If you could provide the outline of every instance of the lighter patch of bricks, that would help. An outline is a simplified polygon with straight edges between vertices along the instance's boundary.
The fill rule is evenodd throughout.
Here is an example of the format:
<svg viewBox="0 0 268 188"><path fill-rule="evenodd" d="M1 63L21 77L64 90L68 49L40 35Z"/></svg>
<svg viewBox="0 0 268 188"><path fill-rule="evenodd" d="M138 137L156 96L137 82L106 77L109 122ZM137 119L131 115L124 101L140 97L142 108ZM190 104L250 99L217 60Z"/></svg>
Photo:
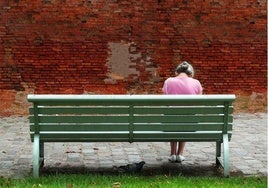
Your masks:
<svg viewBox="0 0 268 188"><path fill-rule="evenodd" d="M141 53L131 53L129 52L134 50L133 46L130 45L133 43L127 43L123 42L117 43L111 42L107 45L109 45L110 52L107 63L108 70L107 72L107 76L108 78L104 81L107 83L116 83L117 80L122 80L130 76L130 75L134 75L136 77L140 76L139 75L139 71L137 71L135 61L139 58L141 58Z"/></svg>

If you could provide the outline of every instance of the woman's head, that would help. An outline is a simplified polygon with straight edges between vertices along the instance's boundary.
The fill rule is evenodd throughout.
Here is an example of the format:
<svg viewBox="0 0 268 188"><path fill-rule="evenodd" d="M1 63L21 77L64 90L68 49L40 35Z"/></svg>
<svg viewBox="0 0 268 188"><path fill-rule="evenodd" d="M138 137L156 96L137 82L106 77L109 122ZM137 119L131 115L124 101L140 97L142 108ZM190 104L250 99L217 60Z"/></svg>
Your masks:
<svg viewBox="0 0 268 188"><path fill-rule="evenodd" d="M193 77L194 75L194 70L192 66L192 65L185 61L182 62L182 63L178 65L176 69L176 73L181 74L179 73L184 73L188 75L189 76Z"/></svg>

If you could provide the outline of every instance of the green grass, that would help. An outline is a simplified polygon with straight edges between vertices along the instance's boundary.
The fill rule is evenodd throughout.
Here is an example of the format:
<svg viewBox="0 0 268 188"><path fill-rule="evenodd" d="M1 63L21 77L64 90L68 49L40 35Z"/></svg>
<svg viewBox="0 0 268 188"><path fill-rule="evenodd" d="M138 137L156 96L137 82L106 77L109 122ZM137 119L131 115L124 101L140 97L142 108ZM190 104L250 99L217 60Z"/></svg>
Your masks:
<svg viewBox="0 0 268 188"><path fill-rule="evenodd" d="M56 175L54 176L41 177L38 179L29 178L21 179L8 179L0 178L0 187L3 188L189 188L193 187L200 188L222 188L220 187L227 188L267 188L267 177L232 177L228 178L218 177L194 177L172 176L156 175L158 176L148 176L126 175L60 175Z"/></svg>

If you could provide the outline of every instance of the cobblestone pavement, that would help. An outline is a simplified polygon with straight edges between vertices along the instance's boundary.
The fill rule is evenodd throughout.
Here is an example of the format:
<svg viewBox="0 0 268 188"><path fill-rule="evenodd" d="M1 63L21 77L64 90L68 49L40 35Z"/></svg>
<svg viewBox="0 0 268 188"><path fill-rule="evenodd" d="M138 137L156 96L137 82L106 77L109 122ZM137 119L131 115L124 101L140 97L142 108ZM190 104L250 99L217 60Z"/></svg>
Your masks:
<svg viewBox="0 0 268 188"><path fill-rule="evenodd" d="M117 173L116 166L124 165L143 160L146 162L142 172L151 175L158 173L191 176L222 176L221 170L215 167L215 143L206 142L194 143L187 143L184 155L187 159L181 164L168 162L169 150L169 143L162 143L158 142L156 143L61 143L45 143L45 165L42 171L43 176L47 173L62 173L66 172L75 173ZM258 175L262 175L267 176L267 113L261 113L251 114L245 113L243 114L235 114L234 118L233 135L230 144L230 166L231 176L241 175L245 176ZM29 135L29 127L27 117L10 116L12 117L4 117L0 118L0 176L15 178L20 178L32 176L32 145Z"/></svg>

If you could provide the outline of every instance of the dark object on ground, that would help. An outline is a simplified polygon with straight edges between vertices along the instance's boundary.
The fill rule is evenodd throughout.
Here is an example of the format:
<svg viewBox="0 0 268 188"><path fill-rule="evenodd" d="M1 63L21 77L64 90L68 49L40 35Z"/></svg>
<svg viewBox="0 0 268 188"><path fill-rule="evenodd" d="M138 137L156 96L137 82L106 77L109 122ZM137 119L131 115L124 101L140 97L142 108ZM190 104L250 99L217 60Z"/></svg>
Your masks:
<svg viewBox="0 0 268 188"><path fill-rule="evenodd" d="M141 172L142 169L145 163L146 162L142 161L137 163L128 164L124 166L119 166L118 168L118 172L123 172L134 173Z"/></svg>

